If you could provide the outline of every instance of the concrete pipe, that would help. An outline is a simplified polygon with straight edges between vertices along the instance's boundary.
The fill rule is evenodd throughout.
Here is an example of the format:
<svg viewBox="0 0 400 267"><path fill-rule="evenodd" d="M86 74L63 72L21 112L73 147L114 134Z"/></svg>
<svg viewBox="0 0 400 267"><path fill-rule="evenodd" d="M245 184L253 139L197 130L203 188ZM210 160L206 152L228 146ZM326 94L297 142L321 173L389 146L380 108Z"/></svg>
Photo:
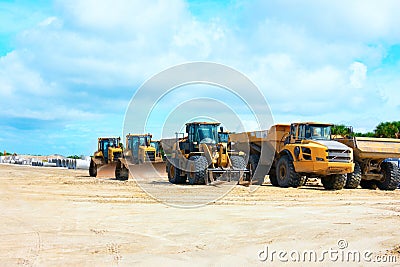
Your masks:
<svg viewBox="0 0 400 267"><path fill-rule="evenodd" d="M74 167L74 162L73 164L74 160L74 159L69 159L67 160L68 162L67 166L68 164L68 169L73 169Z"/></svg>
<svg viewBox="0 0 400 267"><path fill-rule="evenodd" d="M79 159L74 159L73 164L73 169L76 169L77 165L77 160Z"/></svg>
<svg viewBox="0 0 400 267"><path fill-rule="evenodd" d="M55 167L58 165L56 163L50 162L44 162L43 165L45 167Z"/></svg>
<svg viewBox="0 0 400 267"><path fill-rule="evenodd" d="M91 159L91 157L89 156L82 156L82 158L81 159L86 161L90 161Z"/></svg>
<svg viewBox="0 0 400 267"><path fill-rule="evenodd" d="M76 161L76 165L75 169L79 169L88 170L90 165L90 160L85 160L77 159Z"/></svg>

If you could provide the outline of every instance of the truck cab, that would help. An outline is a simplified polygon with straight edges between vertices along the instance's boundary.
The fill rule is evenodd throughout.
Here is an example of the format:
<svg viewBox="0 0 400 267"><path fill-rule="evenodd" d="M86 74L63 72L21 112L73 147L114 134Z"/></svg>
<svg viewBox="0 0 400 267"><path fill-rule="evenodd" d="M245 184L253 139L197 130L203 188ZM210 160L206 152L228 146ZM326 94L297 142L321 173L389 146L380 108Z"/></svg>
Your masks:
<svg viewBox="0 0 400 267"><path fill-rule="evenodd" d="M331 129L333 125L332 124L314 123L292 123L290 127L290 133L288 142L291 143L301 143L302 140L331 140Z"/></svg>

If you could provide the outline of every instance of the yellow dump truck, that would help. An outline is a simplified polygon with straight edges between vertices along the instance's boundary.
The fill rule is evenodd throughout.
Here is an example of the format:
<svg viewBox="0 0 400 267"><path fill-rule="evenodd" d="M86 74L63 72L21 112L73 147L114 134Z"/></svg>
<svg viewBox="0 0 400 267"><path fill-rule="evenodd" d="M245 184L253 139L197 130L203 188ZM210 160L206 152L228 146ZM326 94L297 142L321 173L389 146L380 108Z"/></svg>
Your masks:
<svg viewBox="0 0 400 267"><path fill-rule="evenodd" d="M334 139L354 149L355 171L349 174L348 174L346 186L350 188L357 188L360 184L362 188L373 189L377 187L382 190L395 190L400 182L400 172L398 167L395 163L384 161L388 158L400 158L400 139L380 138L358 137L337 137Z"/></svg>
<svg viewBox="0 0 400 267"><path fill-rule="evenodd" d="M156 162L156 147L151 146L151 142L152 134L128 134L126 137L126 145L125 149L123 153L123 157L119 158L115 170L115 178L119 180L128 180L129 176L129 164L142 164L148 162Z"/></svg>
<svg viewBox="0 0 400 267"><path fill-rule="evenodd" d="M273 125L269 130L231 134L229 136L231 145L234 150L246 151L249 155L248 164L253 183L263 184L265 175L268 174L271 182L274 186L289 187L298 187L304 185L307 178L321 178L323 186L327 189L335 190L342 189L346 183L347 173L351 173L354 171L353 152L351 148L341 143L331 139L331 130L332 124L309 122L303 123L281 124Z"/></svg>

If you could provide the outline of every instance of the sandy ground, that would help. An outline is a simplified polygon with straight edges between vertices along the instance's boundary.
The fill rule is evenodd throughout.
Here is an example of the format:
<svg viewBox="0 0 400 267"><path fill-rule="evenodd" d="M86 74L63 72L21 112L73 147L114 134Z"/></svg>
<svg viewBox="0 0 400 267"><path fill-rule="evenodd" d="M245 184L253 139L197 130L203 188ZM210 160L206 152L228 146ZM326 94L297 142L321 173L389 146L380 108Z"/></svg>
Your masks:
<svg viewBox="0 0 400 267"><path fill-rule="evenodd" d="M276 188L266 184L251 192L254 188L224 184L213 186L177 186L169 184L164 176L144 181L153 191L153 197L149 196L132 180L123 182L108 178L90 178L86 171L9 165L0 165L0 262L2 266L18 265L37 266L128 266L136 265L155 266L185 266L189 265L210 266L284 265L283 260L298 266L309 266L310 262L302 258L307 251L315 252L324 266L365 265L393 266L400 265L400 191L387 192L358 189L354 190L327 191L317 184L295 189ZM353 251L361 254L360 262L347 261L347 255ZM186 208L203 201L212 203L195 208ZM228 192L225 196L216 200L223 192ZM259 261L267 256L266 261ZM392 261L384 263L377 261Z"/></svg>

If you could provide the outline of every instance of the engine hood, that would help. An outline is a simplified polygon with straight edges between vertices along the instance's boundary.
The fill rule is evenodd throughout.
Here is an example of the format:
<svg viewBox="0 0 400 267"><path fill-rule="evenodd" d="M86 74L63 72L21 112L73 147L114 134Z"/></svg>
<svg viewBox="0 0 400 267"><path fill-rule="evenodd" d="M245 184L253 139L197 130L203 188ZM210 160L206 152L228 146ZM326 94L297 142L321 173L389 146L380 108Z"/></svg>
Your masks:
<svg viewBox="0 0 400 267"><path fill-rule="evenodd" d="M349 150L351 149L347 146L339 142L331 140L313 140L314 143L320 144L325 146L329 149L338 150Z"/></svg>

